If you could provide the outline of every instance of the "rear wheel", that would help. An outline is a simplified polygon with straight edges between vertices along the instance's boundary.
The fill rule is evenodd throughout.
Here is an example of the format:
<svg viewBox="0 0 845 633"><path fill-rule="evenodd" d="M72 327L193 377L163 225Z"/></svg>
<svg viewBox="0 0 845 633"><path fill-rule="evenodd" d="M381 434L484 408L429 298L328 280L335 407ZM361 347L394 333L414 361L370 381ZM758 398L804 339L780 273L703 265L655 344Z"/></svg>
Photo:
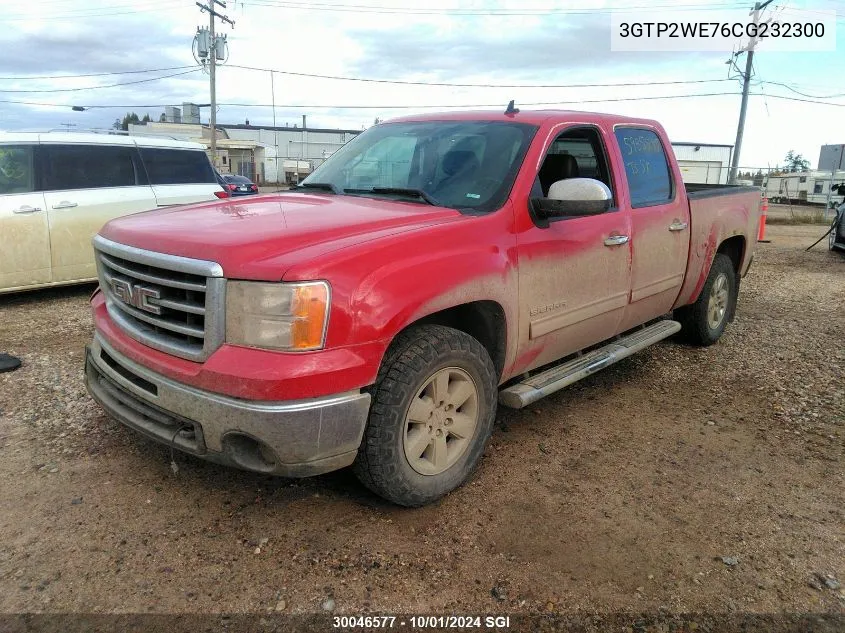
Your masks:
<svg viewBox="0 0 845 633"><path fill-rule="evenodd" d="M714 259L707 279L697 301L693 304L676 310L676 317L681 323L683 336L692 343L705 346L715 344L723 333L736 305L738 286L733 263L730 258L723 254L717 254Z"/></svg>
<svg viewBox="0 0 845 633"><path fill-rule="evenodd" d="M371 392L373 399L368 425L353 469L362 483L378 494L400 505L419 506L436 500L463 483L478 464L491 431L496 409L497 381L494 366L485 348L474 338L458 330L441 326L420 326L400 335L389 350Z"/></svg>

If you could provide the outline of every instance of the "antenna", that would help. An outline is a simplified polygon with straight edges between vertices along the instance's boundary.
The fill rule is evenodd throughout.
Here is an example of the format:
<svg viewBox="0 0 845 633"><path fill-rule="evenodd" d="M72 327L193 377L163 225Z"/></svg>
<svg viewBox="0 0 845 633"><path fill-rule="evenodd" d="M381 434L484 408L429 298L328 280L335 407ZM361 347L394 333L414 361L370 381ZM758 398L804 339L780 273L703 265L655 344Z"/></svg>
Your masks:
<svg viewBox="0 0 845 633"><path fill-rule="evenodd" d="M508 105L504 113L506 115L513 115L518 113L521 111L517 108L515 108L515 100L511 100Z"/></svg>

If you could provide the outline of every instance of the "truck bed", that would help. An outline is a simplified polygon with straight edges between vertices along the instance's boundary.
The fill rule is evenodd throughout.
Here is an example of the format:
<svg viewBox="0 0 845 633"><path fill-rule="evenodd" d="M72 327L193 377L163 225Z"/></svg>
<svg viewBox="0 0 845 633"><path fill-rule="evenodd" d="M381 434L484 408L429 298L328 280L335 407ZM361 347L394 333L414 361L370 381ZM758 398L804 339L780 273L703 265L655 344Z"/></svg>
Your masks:
<svg viewBox="0 0 845 633"><path fill-rule="evenodd" d="M690 208L690 250L684 284L674 307L686 305L694 301L702 289L717 249L726 240L733 238L739 261L738 271L741 277L748 269L753 251L752 245L746 243L745 236L756 240L760 214L761 192L760 187L698 184L685 184Z"/></svg>
<svg viewBox="0 0 845 633"><path fill-rule="evenodd" d="M736 194L744 192L756 191L759 195L762 190L761 187L738 185L706 184L697 183L683 183L689 199L699 199L707 197Z"/></svg>

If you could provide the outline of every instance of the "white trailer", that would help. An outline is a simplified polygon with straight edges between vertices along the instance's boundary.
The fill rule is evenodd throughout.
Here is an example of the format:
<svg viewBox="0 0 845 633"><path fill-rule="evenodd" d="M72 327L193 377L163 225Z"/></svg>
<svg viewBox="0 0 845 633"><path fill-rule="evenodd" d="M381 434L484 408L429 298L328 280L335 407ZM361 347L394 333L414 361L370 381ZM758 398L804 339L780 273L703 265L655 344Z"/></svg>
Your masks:
<svg viewBox="0 0 845 633"><path fill-rule="evenodd" d="M834 173L814 170L812 171L782 174L777 176L768 176L764 181L764 186L765 195L774 203L783 203L817 205L824 206L827 202L831 184L845 182L845 169ZM831 202L839 204L843 203L843 195L835 192L830 197Z"/></svg>

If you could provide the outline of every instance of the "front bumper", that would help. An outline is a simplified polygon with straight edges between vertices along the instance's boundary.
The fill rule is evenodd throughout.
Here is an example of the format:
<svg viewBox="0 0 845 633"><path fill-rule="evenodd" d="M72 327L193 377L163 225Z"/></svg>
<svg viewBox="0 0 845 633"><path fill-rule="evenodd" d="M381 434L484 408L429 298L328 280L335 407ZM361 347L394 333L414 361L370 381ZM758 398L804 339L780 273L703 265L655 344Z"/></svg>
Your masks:
<svg viewBox="0 0 845 633"><path fill-rule="evenodd" d="M307 477L349 466L355 459L368 416L370 395L357 390L320 398L285 401L259 401L238 399L190 387L165 377L142 366L116 351L97 335L86 351L85 380L89 393L115 419L155 440L207 460L251 471L290 477Z"/></svg>

